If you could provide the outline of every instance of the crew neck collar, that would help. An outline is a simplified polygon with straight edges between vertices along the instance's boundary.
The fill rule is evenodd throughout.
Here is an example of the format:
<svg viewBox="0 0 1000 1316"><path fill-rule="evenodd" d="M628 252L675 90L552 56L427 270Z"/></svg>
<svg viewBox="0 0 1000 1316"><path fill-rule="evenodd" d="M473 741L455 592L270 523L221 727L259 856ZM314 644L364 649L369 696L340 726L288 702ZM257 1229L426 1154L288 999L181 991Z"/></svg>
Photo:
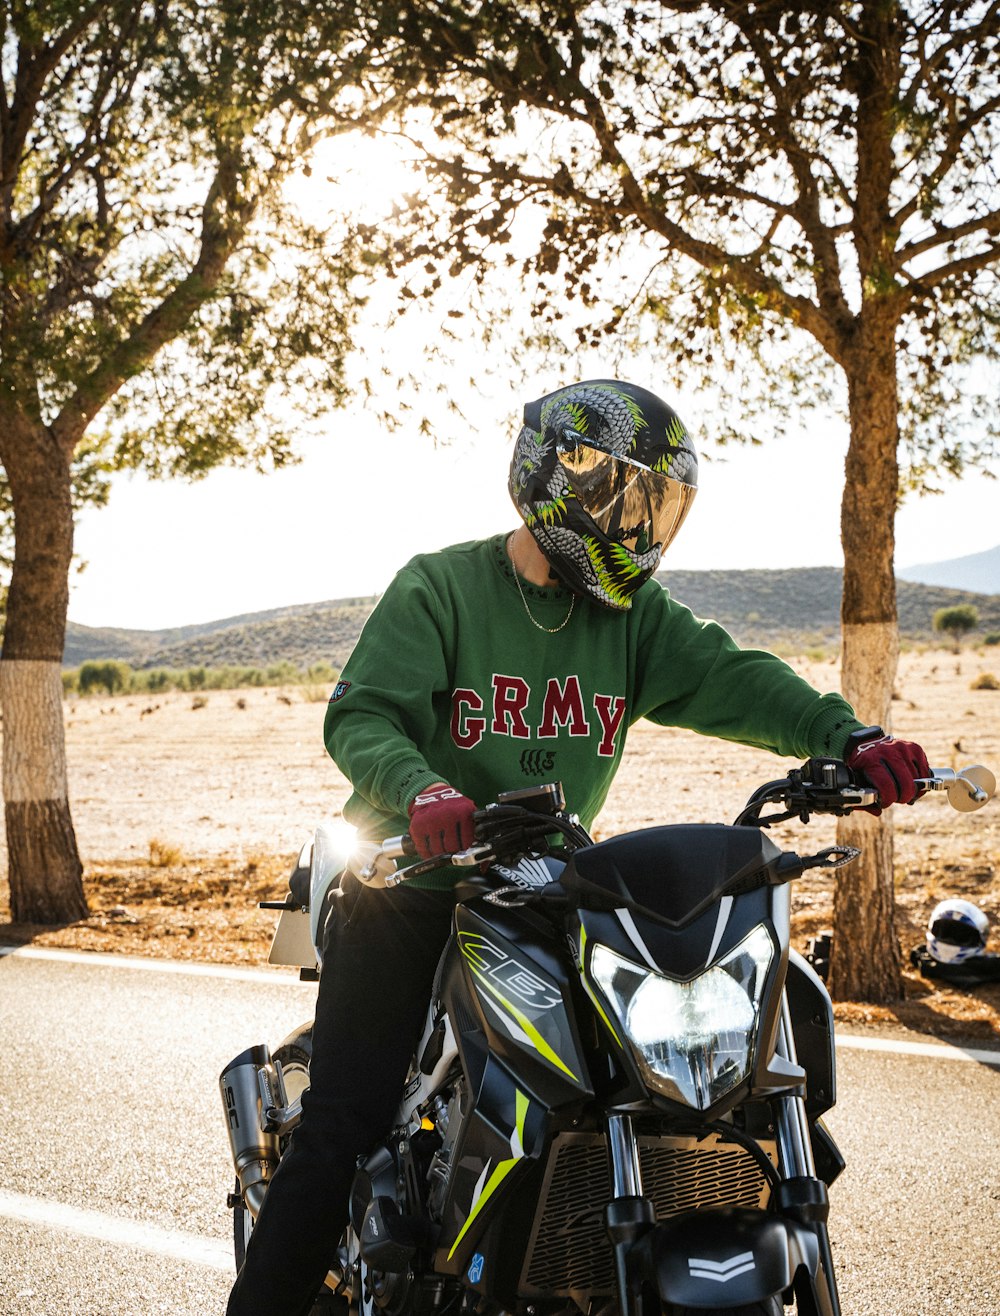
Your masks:
<svg viewBox="0 0 1000 1316"><path fill-rule="evenodd" d="M539 602L560 602L564 604L571 596L571 591L563 586L549 587L541 587L529 581L519 572L515 580L515 571L507 551L507 542L513 532L509 530L493 537L491 543L493 560L501 574L509 583L512 589L518 590L518 581L525 597Z"/></svg>

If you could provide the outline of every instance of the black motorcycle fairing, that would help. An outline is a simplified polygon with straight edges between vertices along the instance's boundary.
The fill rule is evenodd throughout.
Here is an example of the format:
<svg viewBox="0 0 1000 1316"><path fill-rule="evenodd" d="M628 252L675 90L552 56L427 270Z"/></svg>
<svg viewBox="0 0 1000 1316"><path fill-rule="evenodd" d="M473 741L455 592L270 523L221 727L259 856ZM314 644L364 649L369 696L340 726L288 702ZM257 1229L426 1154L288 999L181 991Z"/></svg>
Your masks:
<svg viewBox="0 0 1000 1316"><path fill-rule="evenodd" d="M674 928L686 927L726 895L774 881L782 852L764 833L755 828L700 824L680 824L645 829L610 839L574 853L560 879L562 886L585 906L595 909L631 908Z"/></svg>
<svg viewBox="0 0 1000 1316"><path fill-rule="evenodd" d="M836 1104L836 1071L833 1006L825 985L808 962L795 949L789 949L786 983L787 996L798 1061L808 1075L805 1096L806 1115L813 1121Z"/></svg>
<svg viewBox="0 0 1000 1316"><path fill-rule="evenodd" d="M665 923L644 908L622 906L610 911L594 911L582 907L569 915L570 934L577 940L581 926L585 930L587 944L599 942L640 963L654 963L673 980L686 981L705 971L711 963L723 958L758 926L763 925L777 946L773 901L781 901L782 889L762 887L735 898L724 905L708 908L682 928Z"/></svg>
<svg viewBox="0 0 1000 1316"><path fill-rule="evenodd" d="M443 979L443 1001L456 1026L456 1034L462 1051L462 1035L484 1038L491 1052L521 1074L528 1089L553 1111L593 1096L593 1089L575 1015L566 951L560 930L530 909L512 908L490 902L488 897L479 897L456 907L454 931L455 952ZM469 1019L469 1002L476 1006L476 1018ZM461 969L461 980L455 981L455 968Z"/></svg>
<svg viewBox="0 0 1000 1316"><path fill-rule="evenodd" d="M507 907L479 894L456 907L453 936L439 972L440 1006L451 1018L462 1071L472 1102L451 1151L434 1265L436 1273L464 1277L463 1283L512 1307L547 1151L558 1130L576 1125L592 1095L588 1051L580 1038L574 1005L580 987L570 983L570 966L562 927L530 908Z"/></svg>
<svg viewBox="0 0 1000 1316"><path fill-rule="evenodd" d="M498 1058L487 1052L483 1060L475 1104L466 1115L451 1154L450 1177L438 1234L435 1269L442 1274L463 1275L475 1254L489 1258L489 1286L515 1283L517 1248L511 1252L511 1224L525 1214L525 1231L532 1213L523 1210L523 1183L536 1174L556 1120L543 1103L534 1098ZM522 1204L515 1212L504 1207L513 1192ZM498 1229L498 1219L506 1223ZM480 1264L481 1275L487 1269Z"/></svg>
<svg viewBox="0 0 1000 1316"><path fill-rule="evenodd" d="M815 1311L826 1314L834 1309L822 1302L821 1295L829 1293L816 1236L808 1227L773 1212L736 1207L692 1212L659 1223L634 1246L629 1253L629 1265L658 1293L662 1303L682 1308L743 1308L788 1291L804 1275L813 1296Z"/></svg>

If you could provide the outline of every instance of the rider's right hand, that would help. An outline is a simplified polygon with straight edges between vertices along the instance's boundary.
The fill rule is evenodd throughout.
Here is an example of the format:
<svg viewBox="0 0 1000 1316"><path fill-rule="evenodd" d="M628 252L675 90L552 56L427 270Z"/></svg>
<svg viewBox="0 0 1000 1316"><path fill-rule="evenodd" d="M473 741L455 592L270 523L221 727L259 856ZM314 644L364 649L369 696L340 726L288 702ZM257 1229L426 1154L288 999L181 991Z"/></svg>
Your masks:
<svg viewBox="0 0 1000 1316"><path fill-rule="evenodd" d="M467 849L475 842L473 816L477 808L474 802L443 781L429 787L416 796L409 807L410 835L419 856L424 859Z"/></svg>

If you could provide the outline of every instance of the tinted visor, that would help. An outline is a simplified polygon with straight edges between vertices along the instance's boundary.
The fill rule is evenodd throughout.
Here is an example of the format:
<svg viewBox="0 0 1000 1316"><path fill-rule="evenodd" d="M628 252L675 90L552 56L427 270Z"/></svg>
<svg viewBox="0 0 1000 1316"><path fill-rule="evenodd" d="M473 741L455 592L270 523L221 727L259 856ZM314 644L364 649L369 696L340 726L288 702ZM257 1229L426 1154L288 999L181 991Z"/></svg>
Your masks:
<svg viewBox="0 0 1000 1316"><path fill-rule="evenodd" d="M632 553L643 554L658 545L662 553L676 535L693 501L695 488L669 476L581 443L570 451L560 448L559 459L574 493L580 504L608 540L621 544Z"/></svg>
<svg viewBox="0 0 1000 1316"><path fill-rule="evenodd" d="M973 948L981 946L984 942L980 930L970 923L957 919L944 917L934 920L929 929L931 936L950 945L965 948Z"/></svg>

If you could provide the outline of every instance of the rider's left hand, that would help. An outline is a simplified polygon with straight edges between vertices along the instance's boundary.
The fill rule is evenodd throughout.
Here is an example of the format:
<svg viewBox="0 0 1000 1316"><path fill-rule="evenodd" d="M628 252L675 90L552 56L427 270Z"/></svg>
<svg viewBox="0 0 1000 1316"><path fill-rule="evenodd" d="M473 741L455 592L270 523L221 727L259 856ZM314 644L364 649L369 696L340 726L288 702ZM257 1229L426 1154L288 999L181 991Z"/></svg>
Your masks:
<svg viewBox="0 0 1000 1316"><path fill-rule="evenodd" d="M847 766L862 775L879 794L880 802L864 811L877 815L895 803L912 804L926 789L916 784L918 779L930 777L931 773L925 752L919 744L885 735L876 739L867 740L851 749L845 759Z"/></svg>

